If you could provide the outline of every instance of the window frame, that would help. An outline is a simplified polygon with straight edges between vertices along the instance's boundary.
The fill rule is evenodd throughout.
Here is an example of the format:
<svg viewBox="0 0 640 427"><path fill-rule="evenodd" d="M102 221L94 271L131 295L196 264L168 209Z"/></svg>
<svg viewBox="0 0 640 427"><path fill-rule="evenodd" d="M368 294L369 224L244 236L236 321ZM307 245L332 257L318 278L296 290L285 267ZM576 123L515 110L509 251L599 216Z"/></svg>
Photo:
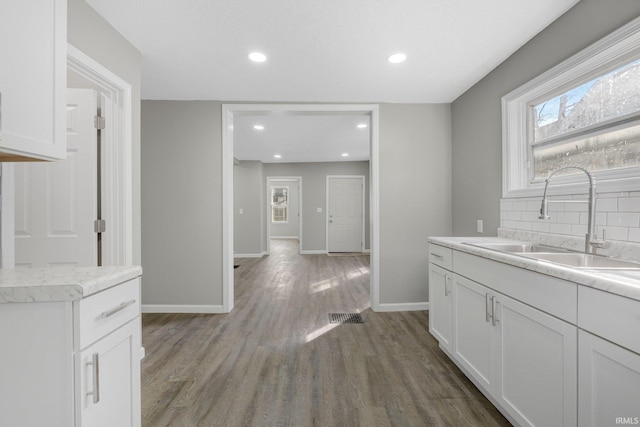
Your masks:
<svg viewBox="0 0 640 427"><path fill-rule="evenodd" d="M511 92L502 98L502 144L503 198L539 196L544 186L544 180L530 183L531 157L530 130L528 126L532 112L531 106L556 95L634 60L640 58L640 18L637 18L585 49ZM593 172L600 191L640 191L640 166ZM586 192L585 180L583 174L554 177L555 185L549 188L549 194L578 194ZM589 134L592 129L586 129L566 136L567 141ZM628 117L614 119L615 123L629 121ZM636 118L634 123L640 123Z"/></svg>
<svg viewBox="0 0 640 427"><path fill-rule="evenodd" d="M271 211L271 224L288 224L289 215L288 211L289 201L289 185L271 185L271 195L270 199ZM281 188L286 189L286 200L284 206L280 205L275 205L273 198L274 198L274 191ZM286 220L282 221L274 221L274 208L280 208L284 207Z"/></svg>

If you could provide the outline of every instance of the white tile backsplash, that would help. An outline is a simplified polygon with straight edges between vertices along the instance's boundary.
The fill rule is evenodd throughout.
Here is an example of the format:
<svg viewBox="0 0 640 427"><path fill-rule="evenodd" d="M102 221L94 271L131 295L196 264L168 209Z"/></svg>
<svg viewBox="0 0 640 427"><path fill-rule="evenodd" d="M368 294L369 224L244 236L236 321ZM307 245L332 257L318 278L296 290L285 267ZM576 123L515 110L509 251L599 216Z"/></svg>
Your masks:
<svg viewBox="0 0 640 427"><path fill-rule="evenodd" d="M538 220L541 201L541 197L515 199L504 199L500 201L501 215L501 228L522 231L529 231L579 237L583 238L587 232L588 212L588 207L586 203L552 203L548 204L550 220ZM611 193L597 193L596 216L595 220L597 237L601 239L604 228L607 240L626 242L640 242L640 192L613 192ZM584 199L586 195L574 195L574 199Z"/></svg>

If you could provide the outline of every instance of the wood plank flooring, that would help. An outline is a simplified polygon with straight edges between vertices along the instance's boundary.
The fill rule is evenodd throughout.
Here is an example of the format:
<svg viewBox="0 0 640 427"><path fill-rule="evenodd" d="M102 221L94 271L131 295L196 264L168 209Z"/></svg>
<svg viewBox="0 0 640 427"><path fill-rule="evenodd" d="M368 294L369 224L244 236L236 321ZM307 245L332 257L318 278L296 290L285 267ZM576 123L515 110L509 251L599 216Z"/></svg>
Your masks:
<svg viewBox="0 0 640 427"><path fill-rule="evenodd" d="M365 256L331 257L324 255L298 255L296 241L273 240L269 257L236 260L240 267L235 270L235 309L229 314L206 315L168 314L143 314L143 342L147 355L142 364L142 404L143 426L468 426L506 426L508 422L441 351L428 331L428 312L374 313L369 308L369 258ZM329 312L361 312L365 324L329 324Z"/></svg>

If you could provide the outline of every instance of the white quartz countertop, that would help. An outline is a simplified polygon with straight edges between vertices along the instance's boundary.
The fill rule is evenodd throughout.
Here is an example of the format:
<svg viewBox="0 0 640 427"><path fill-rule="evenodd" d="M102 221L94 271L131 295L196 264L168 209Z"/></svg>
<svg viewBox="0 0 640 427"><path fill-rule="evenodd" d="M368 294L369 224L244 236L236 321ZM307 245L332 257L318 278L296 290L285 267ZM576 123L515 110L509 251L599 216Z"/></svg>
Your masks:
<svg viewBox="0 0 640 427"><path fill-rule="evenodd" d="M543 260L539 260L465 244L466 243L488 243L492 242L515 243L523 243L522 241L493 237L430 237L428 242L496 261L561 279L640 301L640 271L626 270L600 270L580 269L564 266Z"/></svg>
<svg viewBox="0 0 640 427"><path fill-rule="evenodd" d="M138 266L106 266L104 267L72 267L0 269L0 303L40 302L69 301L78 300L134 278L142 275L142 268Z"/></svg>

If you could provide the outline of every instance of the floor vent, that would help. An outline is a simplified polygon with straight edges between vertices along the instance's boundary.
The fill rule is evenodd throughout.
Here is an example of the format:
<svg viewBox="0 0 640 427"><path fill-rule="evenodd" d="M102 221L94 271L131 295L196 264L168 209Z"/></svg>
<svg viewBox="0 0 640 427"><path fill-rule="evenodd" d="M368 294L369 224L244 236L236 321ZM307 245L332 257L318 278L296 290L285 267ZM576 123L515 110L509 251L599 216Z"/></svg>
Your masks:
<svg viewBox="0 0 640 427"><path fill-rule="evenodd" d="M355 323L365 323L361 315L357 313L329 313L329 319L330 323L334 324Z"/></svg>

